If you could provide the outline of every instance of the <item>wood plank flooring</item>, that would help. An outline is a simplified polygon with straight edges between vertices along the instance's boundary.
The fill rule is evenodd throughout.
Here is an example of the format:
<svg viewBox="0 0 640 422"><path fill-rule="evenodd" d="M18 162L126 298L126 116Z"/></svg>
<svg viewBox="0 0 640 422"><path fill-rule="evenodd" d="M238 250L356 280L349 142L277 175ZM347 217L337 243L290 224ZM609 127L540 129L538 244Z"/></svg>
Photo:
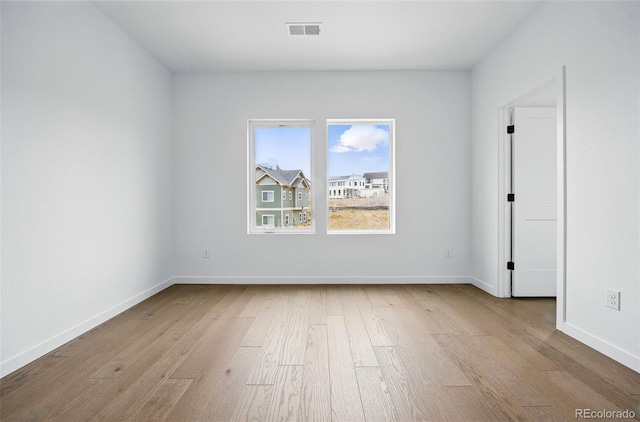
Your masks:
<svg viewBox="0 0 640 422"><path fill-rule="evenodd" d="M174 285L21 369L0 380L0 421L348 421L524 421L575 420L575 409L632 410L640 421L640 375L555 330L555 301L551 299L497 299L469 285L263 286L226 286Z"/></svg>

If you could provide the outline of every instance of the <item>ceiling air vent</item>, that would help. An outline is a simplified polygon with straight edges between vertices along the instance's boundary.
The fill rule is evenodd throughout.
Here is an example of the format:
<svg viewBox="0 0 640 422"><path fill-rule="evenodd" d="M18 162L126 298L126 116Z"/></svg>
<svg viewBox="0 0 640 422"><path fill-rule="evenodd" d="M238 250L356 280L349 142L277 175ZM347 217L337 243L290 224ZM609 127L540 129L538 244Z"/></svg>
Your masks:
<svg viewBox="0 0 640 422"><path fill-rule="evenodd" d="M290 36L316 36L320 34L321 26L321 22L300 22L296 23L292 22L288 22L284 24L286 25L287 31Z"/></svg>

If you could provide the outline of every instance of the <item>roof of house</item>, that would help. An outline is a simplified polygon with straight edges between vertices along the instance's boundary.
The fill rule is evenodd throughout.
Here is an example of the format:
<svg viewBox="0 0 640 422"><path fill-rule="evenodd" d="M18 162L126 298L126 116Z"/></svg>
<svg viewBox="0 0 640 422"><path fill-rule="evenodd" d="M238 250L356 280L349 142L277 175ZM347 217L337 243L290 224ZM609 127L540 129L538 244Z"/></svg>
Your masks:
<svg viewBox="0 0 640 422"><path fill-rule="evenodd" d="M298 187L301 183L302 185L303 179L304 181L303 177L296 177L296 178L291 184L291 186L296 187Z"/></svg>
<svg viewBox="0 0 640 422"><path fill-rule="evenodd" d="M364 173L363 177L366 178L388 178L388 172L374 172L370 173Z"/></svg>
<svg viewBox="0 0 640 422"><path fill-rule="evenodd" d="M364 177L363 175L359 174L351 174L353 175L341 176L333 176L329 177L330 182L331 181L340 180L358 180Z"/></svg>
<svg viewBox="0 0 640 422"><path fill-rule="evenodd" d="M302 181L302 180L306 179L301 170L283 170L277 167L277 169L273 169L264 165L257 165L257 167L265 172L265 173L278 182L283 185L290 186L298 186ZM262 176L258 177L258 181L259 180Z"/></svg>

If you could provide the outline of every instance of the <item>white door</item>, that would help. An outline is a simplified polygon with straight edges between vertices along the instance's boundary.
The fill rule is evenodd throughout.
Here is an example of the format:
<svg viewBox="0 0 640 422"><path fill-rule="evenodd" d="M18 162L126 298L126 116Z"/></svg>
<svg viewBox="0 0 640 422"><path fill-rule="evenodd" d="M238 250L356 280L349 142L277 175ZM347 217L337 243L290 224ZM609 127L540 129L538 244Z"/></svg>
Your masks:
<svg viewBox="0 0 640 422"><path fill-rule="evenodd" d="M512 275L512 295L521 297L526 296L556 296L556 241L557 207L556 203L557 181L557 125L555 108L514 108L514 131L512 144L513 164L513 192L516 198L513 204L512 235L512 257L514 264Z"/></svg>

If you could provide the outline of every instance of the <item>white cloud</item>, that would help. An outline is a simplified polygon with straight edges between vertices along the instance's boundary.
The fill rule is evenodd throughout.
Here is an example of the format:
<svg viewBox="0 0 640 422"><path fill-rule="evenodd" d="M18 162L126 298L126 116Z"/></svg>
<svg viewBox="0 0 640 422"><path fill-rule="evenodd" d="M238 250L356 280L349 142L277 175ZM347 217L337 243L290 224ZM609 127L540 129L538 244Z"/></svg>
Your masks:
<svg viewBox="0 0 640 422"><path fill-rule="evenodd" d="M351 151L349 150L351 149L346 146L338 144L339 145L336 145L331 148L330 149L331 152L337 153L341 153Z"/></svg>
<svg viewBox="0 0 640 422"><path fill-rule="evenodd" d="M387 145L389 135L388 131L377 127L373 125L354 125L343 133L340 137L338 145L331 148L331 152L339 153L352 151L354 152L371 151L375 150L378 146Z"/></svg>

